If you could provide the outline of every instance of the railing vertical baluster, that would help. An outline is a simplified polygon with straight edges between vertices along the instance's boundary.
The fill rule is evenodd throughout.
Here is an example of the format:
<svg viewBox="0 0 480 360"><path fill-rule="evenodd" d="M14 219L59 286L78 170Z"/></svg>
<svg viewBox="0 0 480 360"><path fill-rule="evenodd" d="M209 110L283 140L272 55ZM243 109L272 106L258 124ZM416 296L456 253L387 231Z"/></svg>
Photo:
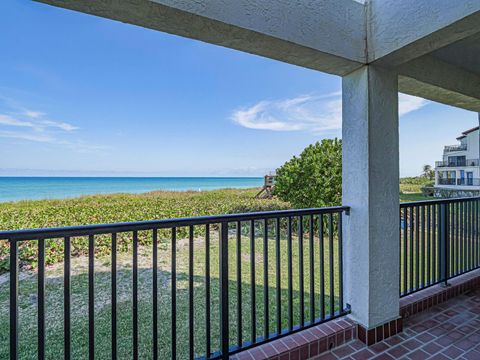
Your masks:
<svg viewBox="0 0 480 360"><path fill-rule="evenodd" d="M220 229L220 280L220 325L221 347L221 353L222 359L228 359L229 355L229 312L228 269L228 222L222 222Z"/></svg>
<svg viewBox="0 0 480 360"><path fill-rule="evenodd" d="M330 290L330 316L333 317L335 312L334 305L335 301L334 300L335 295L334 288L334 253L333 230L334 232L333 225L333 214L329 213L329 250L329 262Z"/></svg>
<svg viewBox="0 0 480 360"><path fill-rule="evenodd" d="M419 278L420 272L420 239L419 231L420 225L419 217L420 213L420 207L416 205L415 210L415 284L416 284L415 288L418 289L420 288L420 282Z"/></svg>
<svg viewBox="0 0 480 360"><path fill-rule="evenodd" d="M470 238L469 242L470 246L470 270L474 269L475 265L474 250L475 252L474 245L474 221L475 223L474 217L475 213L474 212L474 201L470 200Z"/></svg>
<svg viewBox="0 0 480 360"><path fill-rule="evenodd" d="M152 237L152 280L153 284L152 289L152 336L153 345L152 354L154 360L158 359L158 230L153 228Z"/></svg>
<svg viewBox="0 0 480 360"><path fill-rule="evenodd" d="M38 259L37 292L37 312L38 310L37 321L38 327L37 338L38 360L45 359L45 239L41 238L38 241Z"/></svg>
<svg viewBox="0 0 480 360"><path fill-rule="evenodd" d="M303 240L304 242L303 235L303 216L299 216L298 223L298 257L299 265L298 263L299 269L299 291L300 313L300 326L305 326L304 293L304 263Z"/></svg>
<svg viewBox="0 0 480 360"><path fill-rule="evenodd" d="M440 255L439 259L440 263L440 281L444 282L445 285L447 285L448 277L448 217L449 219L448 212L448 204L442 203L440 206L440 219L439 224L440 244L439 249L440 247Z"/></svg>
<svg viewBox="0 0 480 360"><path fill-rule="evenodd" d="M117 359L117 234L112 232L111 243L111 330L112 334L111 341L111 355L112 359Z"/></svg>
<svg viewBox="0 0 480 360"><path fill-rule="evenodd" d="M455 270L455 274L459 274L463 271L461 269L462 265L461 263L462 245L461 241L462 235L462 210L460 205L457 201L452 207L455 214L453 227L455 232L452 240L455 254L454 261L453 259Z"/></svg>
<svg viewBox="0 0 480 360"><path fill-rule="evenodd" d="M344 304L343 289L343 228L342 230L343 224L342 213L338 213L339 220L338 221L338 259L339 269L338 273L339 293L339 312L343 311L344 307L343 302Z"/></svg>
<svg viewBox="0 0 480 360"><path fill-rule="evenodd" d="M460 272L460 242L459 237L460 221L459 204L458 202L454 204L455 220L455 234L454 239L455 261L454 259L455 267L455 274L459 274Z"/></svg>
<svg viewBox="0 0 480 360"><path fill-rule="evenodd" d="M465 206L463 200L460 204L461 214L461 253L460 260L461 268L460 273L464 273L465 269L465 232L466 228L465 223L466 222L465 217Z"/></svg>
<svg viewBox="0 0 480 360"><path fill-rule="evenodd" d="M415 289L413 280L414 278L414 267L413 269L414 255L413 239L414 229L414 207L412 206L411 205L410 210L409 237L409 287L412 292Z"/></svg>
<svg viewBox="0 0 480 360"><path fill-rule="evenodd" d="M437 247L438 249L437 243L438 239L437 232L437 205L433 203L432 210L432 261L432 265L433 267L432 272L433 282L437 282L438 278L437 273L438 275L437 258Z"/></svg>
<svg viewBox="0 0 480 360"><path fill-rule="evenodd" d="M256 342L256 289L255 266L255 221L251 219L250 226L250 283L251 291L250 289L251 295L251 342L254 343Z"/></svg>
<svg viewBox="0 0 480 360"><path fill-rule="evenodd" d="M325 265L324 256L324 217L322 213L319 216L319 267L320 275L319 273L320 283L320 319L325 319L325 278L324 263Z"/></svg>
<svg viewBox="0 0 480 360"><path fill-rule="evenodd" d="M70 359L71 355L71 315L70 317L71 309L71 246L69 237L64 237L64 360Z"/></svg>
<svg viewBox="0 0 480 360"><path fill-rule="evenodd" d="M423 205L420 207L421 213L421 245L420 243L421 251L421 260L420 271L421 271L420 275L421 287L425 287L425 263L426 259L425 248L425 208Z"/></svg>
<svg viewBox="0 0 480 360"><path fill-rule="evenodd" d="M465 201L464 204L464 265L463 272L466 272L468 269L468 201Z"/></svg>
<svg viewBox="0 0 480 360"><path fill-rule="evenodd" d="M427 285L431 285L431 206L427 204Z"/></svg>
<svg viewBox="0 0 480 360"><path fill-rule="evenodd" d="M292 252L292 217L290 216L288 217L287 232L287 259L288 293L288 324L289 330L293 330L293 275Z"/></svg>
<svg viewBox="0 0 480 360"><path fill-rule="evenodd" d="M90 234L89 237L89 246L88 269L88 313L89 335L89 359L92 360L95 358L95 323L94 292L94 282L95 278L94 267L94 256L95 252L94 243L94 235Z"/></svg>
<svg viewBox="0 0 480 360"><path fill-rule="evenodd" d="M309 292L310 291L309 301L310 309L310 324L313 324L315 320L315 309L314 296L315 292L314 283L314 218L311 214L309 221L309 260L310 264L309 268L310 286Z"/></svg>
<svg viewBox="0 0 480 360"><path fill-rule="evenodd" d="M469 262L468 266L468 270L471 270L473 261L472 260L472 253L473 255L472 248L472 222L473 224L472 217L472 202L470 199L468 202L468 224L469 222L468 231L468 255L469 253L468 260Z"/></svg>
<svg viewBox="0 0 480 360"><path fill-rule="evenodd" d="M211 320L210 311L211 304L210 297L210 225L206 223L205 228L205 249L206 253L205 258L205 284L206 300L205 305L206 315L205 319L206 323L206 357L209 358L211 354L211 323L210 318Z"/></svg>
<svg viewBox="0 0 480 360"><path fill-rule="evenodd" d="M133 261L132 291L133 295L132 304L132 331L133 359L136 360L138 359L138 235L137 231L133 231Z"/></svg>
<svg viewBox="0 0 480 360"><path fill-rule="evenodd" d="M408 221L408 208L406 207L404 208L403 209L403 293L407 293L408 292L407 281L408 280L407 265L408 254L407 247L407 243Z"/></svg>
<svg viewBox="0 0 480 360"><path fill-rule="evenodd" d="M177 317L176 313L177 309L176 302L177 291L176 266L176 227L172 227L171 240L171 295L171 358L176 360L176 352L177 334L176 329L177 321Z"/></svg>
<svg viewBox="0 0 480 360"><path fill-rule="evenodd" d="M282 327L281 320L281 262L281 251L280 247L281 245L280 241L281 237L280 230L281 229L280 224L280 218L277 216L275 224L276 248L276 300L277 324L276 329L277 335L281 334Z"/></svg>
<svg viewBox="0 0 480 360"><path fill-rule="evenodd" d="M263 261L264 269L263 268L264 275L264 279L263 283L264 287L263 289L264 307L264 333L263 338L265 340L269 338L269 290L268 267L268 219L264 219L263 224L264 233L263 240L263 247L264 263Z"/></svg>
<svg viewBox="0 0 480 360"><path fill-rule="evenodd" d="M10 310L10 360L18 360L18 274L19 269L18 254L18 242L14 239L9 239L10 245L10 253L9 257L10 265L10 295L9 293Z"/></svg>
<svg viewBox="0 0 480 360"><path fill-rule="evenodd" d="M475 223L474 228L474 242L475 250L474 248L475 256L475 267L478 267L479 263L478 262L479 258L478 253L479 248L478 244L479 236L478 230L479 216L479 210L478 212L479 202L477 198L475 201L474 199L474 219Z"/></svg>
<svg viewBox="0 0 480 360"><path fill-rule="evenodd" d="M454 208L453 204L448 204L449 210L449 226L448 230L449 238L449 258L448 275L449 277L453 276L454 272L453 266L454 252L454 244L451 239L455 238L454 237L454 226L455 228L454 220Z"/></svg>
<svg viewBox="0 0 480 360"><path fill-rule="evenodd" d="M236 264L237 262L237 270L236 268L237 276L237 343L238 347L241 347L243 342L242 331L243 331L242 308L242 272L241 261L242 263L241 254L241 223L239 220L236 225L236 241L237 239L236 247L237 253L236 255L237 259Z"/></svg>
<svg viewBox="0 0 480 360"><path fill-rule="evenodd" d="M194 359L194 302L194 228L191 224L189 227L189 237L188 270L188 314L189 336L189 356L190 360Z"/></svg>

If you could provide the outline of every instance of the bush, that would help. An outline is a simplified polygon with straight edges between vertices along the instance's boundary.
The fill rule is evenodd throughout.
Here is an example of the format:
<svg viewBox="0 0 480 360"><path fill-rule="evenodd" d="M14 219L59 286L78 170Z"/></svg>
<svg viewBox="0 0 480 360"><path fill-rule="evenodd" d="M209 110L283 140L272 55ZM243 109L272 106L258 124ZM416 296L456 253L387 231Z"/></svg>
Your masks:
<svg viewBox="0 0 480 360"><path fill-rule="evenodd" d="M201 192L155 192L143 194L121 194L86 196L77 198L57 200L23 201L0 204L0 229L5 230L57 227L104 223L110 223L149 220L248 212L288 209L290 205L277 199L254 199L259 189L232 189ZM35 267L37 259L37 241L22 242L19 248L21 266ZM52 264L63 260L63 239L46 241L46 264ZM95 250L97 255L108 254L111 240L110 235L101 235L95 237ZM84 255L88 253L88 238L72 238L72 256ZM9 246L6 241L0 240L0 273L8 269L8 256ZM131 233L119 233L117 241L119 251L130 251L132 242ZM151 243L151 233L142 230L138 235L140 245ZM180 239L187 235L187 228L179 228L177 235ZM203 234L204 226L195 226L195 236ZM159 232L159 240L168 239L169 231Z"/></svg>
<svg viewBox="0 0 480 360"><path fill-rule="evenodd" d="M274 190L274 194L284 201L291 203L295 208L302 208L332 206L341 204L342 180L341 175L342 153L341 140L336 139L326 139L309 146L303 150L299 157L294 156L277 170L277 176Z"/></svg>

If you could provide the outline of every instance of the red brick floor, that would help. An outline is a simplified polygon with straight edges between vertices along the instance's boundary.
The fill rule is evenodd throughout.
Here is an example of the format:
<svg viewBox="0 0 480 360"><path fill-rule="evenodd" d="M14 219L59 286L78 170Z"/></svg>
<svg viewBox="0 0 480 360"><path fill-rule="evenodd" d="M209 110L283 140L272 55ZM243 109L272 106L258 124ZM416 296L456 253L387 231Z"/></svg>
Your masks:
<svg viewBox="0 0 480 360"><path fill-rule="evenodd" d="M480 289L475 289L464 294L404 320L404 329L402 333L369 347L357 340L314 358L315 360L346 359L353 360L376 359L408 359L412 360L433 359L440 360L457 359L480 360Z"/></svg>

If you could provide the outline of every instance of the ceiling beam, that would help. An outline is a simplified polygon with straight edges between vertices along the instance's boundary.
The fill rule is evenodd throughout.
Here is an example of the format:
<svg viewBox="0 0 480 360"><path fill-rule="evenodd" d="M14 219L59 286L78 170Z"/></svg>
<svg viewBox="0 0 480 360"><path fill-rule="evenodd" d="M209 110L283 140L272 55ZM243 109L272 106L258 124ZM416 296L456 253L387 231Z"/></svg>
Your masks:
<svg viewBox="0 0 480 360"><path fill-rule="evenodd" d="M412 95L419 96L434 101L478 112L480 112L480 75L468 71L440 60L430 55L426 55L403 65L398 68L399 80L399 91Z"/></svg>
<svg viewBox="0 0 480 360"><path fill-rule="evenodd" d="M365 42L365 6L352 0L319 0L313 1L301 0L293 2L288 0L220 0L216 1L202 0L94 0L36 0L44 3L169 33L203 41L230 48L337 75L344 75L358 68L366 61Z"/></svg>
<svg viewBox="0 0 480 360"><path fill-rule="evenodd" d="M396 67L415 58L419 57L480 32L480 0L474 0L390 0L372 0L368 3L367 10L368 62L375 62L379 65L390 67Z"/></svg>

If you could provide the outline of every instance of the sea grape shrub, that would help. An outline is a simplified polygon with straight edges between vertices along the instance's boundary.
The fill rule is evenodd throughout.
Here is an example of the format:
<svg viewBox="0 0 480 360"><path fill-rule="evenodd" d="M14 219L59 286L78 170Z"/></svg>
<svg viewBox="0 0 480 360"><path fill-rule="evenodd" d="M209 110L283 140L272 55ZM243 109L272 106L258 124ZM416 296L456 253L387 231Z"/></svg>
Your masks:
<svg viewBox="0 0 480 360"><path fill-rule="evenodd" d="M255 195L260 189L225 189L202 192L174 192L160 191L143 194L120 194L87 196L71 199L10 202L0 204L0 229L6 230L57 227L104 223L128 222L134 221L164 219L210 215L288 209L290 205L278 199L256 199ZM24 269L36 268L38 259L38 241L24 241L19 246L19 254L20 266ZM46 239L46 265L62 262L64 258L63 239ZM111 234L95 235L95 256L102 256L110 254ZM88 255L88 236L71 238L71 257ZM117 252L132 252L132 232L117 234ZM0 239L0 274L9 270L9 243ZM139 245L152 245L152 231L138 231ZM171 241L171 230L165 229L158 232L158 243ZM179 227L177 231L177 239L188 238L188 227ZM205 237L205 226L194 226L194 237ZM217 226L211 226L212 231L218 231Z"/></svg>
<svg viewBox="0 0 480 360"><path fill-rule="evenodd" d="M326 139L311 145L304 149L299 156L295 156L276 170L276 177L274 190L274 194L284 201L288 202L296 208L306 208L332 206L341 205L342 177L342 144L340 139Z"/></svg>

